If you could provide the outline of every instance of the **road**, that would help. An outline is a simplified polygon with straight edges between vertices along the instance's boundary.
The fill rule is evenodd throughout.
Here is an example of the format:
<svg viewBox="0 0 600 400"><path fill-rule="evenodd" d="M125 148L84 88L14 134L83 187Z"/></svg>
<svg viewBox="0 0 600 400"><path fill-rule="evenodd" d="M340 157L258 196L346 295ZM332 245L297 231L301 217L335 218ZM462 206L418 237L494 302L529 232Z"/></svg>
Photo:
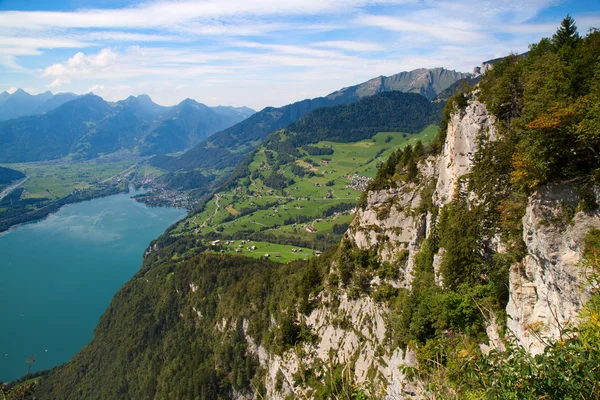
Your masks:
<svg viewBox="0 0 600 400"><path fill-rule="evenodd" d="M0 200L1 200L6 196L12 192L12 191L20 186L30 178L31 177L27 176L18 182L10 186L3 190L0 194Z"/></svg>
<svg viewBox="0 0 600 400"><path fill-rule="evenodd" d="M138 165L138 163L135 163L124 170L100 182L101 184L112 180L117 177L126 173L130 170Z"/></svg>

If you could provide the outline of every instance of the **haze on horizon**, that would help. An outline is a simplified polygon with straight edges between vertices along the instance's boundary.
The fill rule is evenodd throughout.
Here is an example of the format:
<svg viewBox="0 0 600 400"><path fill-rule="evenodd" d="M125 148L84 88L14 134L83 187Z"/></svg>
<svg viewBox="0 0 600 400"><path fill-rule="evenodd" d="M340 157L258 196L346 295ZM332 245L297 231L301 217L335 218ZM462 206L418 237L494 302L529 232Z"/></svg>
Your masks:
<svg viewBox="0 0 600 400"><path fill-rule="evenodd" d="M4 0L0 5L0 91L22 88L33 94L46 91L83 93L92 92L114 102L132 95L147 94L158 104L173 105L186 98L192 98L211 106L219 105L248 106L258 110L270 105L279 106L306 98L325 95L342 87L353 85L371 78L421 68L441 67L468 72L485 60L526 51L529 44L554 33L562 18L569 12L575 19L580 33L584 34L592 27L600 27L600 3L594 0L509 0L501 3L490 0L444 1L422 0L319 0L287 1L269 0L135 1L99 0L28 1Z"/></svg>

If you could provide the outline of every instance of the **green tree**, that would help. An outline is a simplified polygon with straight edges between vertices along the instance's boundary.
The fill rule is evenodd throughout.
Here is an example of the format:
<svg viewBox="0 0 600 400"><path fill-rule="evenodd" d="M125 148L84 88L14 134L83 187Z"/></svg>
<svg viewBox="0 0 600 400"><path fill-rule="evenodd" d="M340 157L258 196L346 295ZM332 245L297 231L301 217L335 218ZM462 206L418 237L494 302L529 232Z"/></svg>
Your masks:
<svg viewBox="0 0 600 400"><path fill-rule="evenodd" d="M577 27L574 20L569 14L561 21L561 24L557 31L553 36L553 42L557 48L561 48L566 45L572 48L580 38L577 31Z"/></svg>

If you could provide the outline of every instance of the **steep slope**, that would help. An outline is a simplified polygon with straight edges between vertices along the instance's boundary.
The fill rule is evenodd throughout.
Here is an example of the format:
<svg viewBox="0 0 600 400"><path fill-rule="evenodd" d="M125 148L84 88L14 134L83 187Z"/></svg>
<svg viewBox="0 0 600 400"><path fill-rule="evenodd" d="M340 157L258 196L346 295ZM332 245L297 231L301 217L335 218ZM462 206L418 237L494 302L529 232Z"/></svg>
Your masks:
<svg viewBox="0 0 600 400"><path fill-rule="evenodd" d="M545 40L534 46L527 59L509 57L487 72L478 89L456 93L446 106L438 137L428 146L406 146L393 152L382 163L341 243L315 259L276 266L272 262L205 252L209 244L195 235L164 235L149 247L142 270L120 291L99 324L92 343L67 364L51 372L39 385L40 393L60 399L77 397L116 398L317 398L598 398L600 375L600 281L600 192L597 126L600 32L591 32L585 37L562 42ZM566 80L560 74L566 70L583 79Z"/></svg>
<svg viewBox="0 0 600 400"><path fill-rule="evenodd" d="M20 179L24 178L25 176L22 172L11 169L10 168L0 167L0 185L5 185L17 180Z"/></svg>
<svg viewBox="0 0 600 400"><path fill-rule="evenodd" d="M0 141L4 144L0 149L0 162L18 162L53 159L61 157L73 152L77 152L78 139L84 136L90 129L90 125L105 118L111 111L110 106L99 97L91 95L87 95L73 101L69 102L46 114L39 116L21 118L0 123Z"/></svg>
<svg viewBox="0 0 600 400"><path fill-rule="evenodd" d="M461 101L451 103L441 153L431 154L407 148L393 153L380 169L342 243L318 259L278 266L268 261L253 261L239 256L211 255L197 238L187 236L179 239L163 236L149 248L142 270L119 292L101 320L92 343L67 364L51 372L39 385L40 394L52 394L52 398L113 398L118 395L135 398L213 398L217 396L282 399L289 397L328 398L383 393L382 398L422 398L428 390L447 392L451 386L441 387L426 381L439 367L440 361L428 362L441 351L448 357L476 357L479 342L489 340L489 346L500 346L496 314L507 301L501 285L507 283L505 247L500 245L493 226L480 223L494 212L474 189L481 166L480 147L474 152L463 152L477 143L494 146L502 142L485 105L472 96L462 108ZM585 232L589 227L599 227L598 206L592 211L577 211L573 225L552 225L553 236L560 237L567 231ZM569 265L576 265L582 256L581 236L566 234L576 242L568 256ZM522 293L514 277L522 264L511 265L510 296ZM582 278L557 265L566 282L584 284ZM535 262L528 269L543 271L545 267L534 248L528 256ZM404 375L400 367L418 366L420 379ZM528 201L533 205L548 194L543 186ZM561 211L560 204L550 198L546 205L554 214ZM564 187L554 194L563 202ZM449 182L456 182L455 189L449 191ZM534 304L524 296L518 301Z"/></svg>
<svg viewBox="0 0 600 400"><path fill-rule="evenodd" d="M0 95L0 121L26 116L42 114L78 97L78 96L72 93L59 93L54 95L50 92L46 92L36 95L31 95L21 89L11 94L4 92Z"/></svg>

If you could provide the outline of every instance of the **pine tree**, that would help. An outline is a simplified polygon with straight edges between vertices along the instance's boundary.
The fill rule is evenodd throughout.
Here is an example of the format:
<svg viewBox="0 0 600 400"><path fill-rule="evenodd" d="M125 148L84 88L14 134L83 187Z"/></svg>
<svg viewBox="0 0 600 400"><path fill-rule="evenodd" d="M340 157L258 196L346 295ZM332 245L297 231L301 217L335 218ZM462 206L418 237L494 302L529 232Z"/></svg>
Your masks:
<svg viewBox="0 0 600 400"><path fill-rule="evenodd" d="M580 39L574 19L568 14L561 22L561 24L557 31L553 37L553 42L555 46L559 49L566 45L573 47L576 42Z"/></svg>

